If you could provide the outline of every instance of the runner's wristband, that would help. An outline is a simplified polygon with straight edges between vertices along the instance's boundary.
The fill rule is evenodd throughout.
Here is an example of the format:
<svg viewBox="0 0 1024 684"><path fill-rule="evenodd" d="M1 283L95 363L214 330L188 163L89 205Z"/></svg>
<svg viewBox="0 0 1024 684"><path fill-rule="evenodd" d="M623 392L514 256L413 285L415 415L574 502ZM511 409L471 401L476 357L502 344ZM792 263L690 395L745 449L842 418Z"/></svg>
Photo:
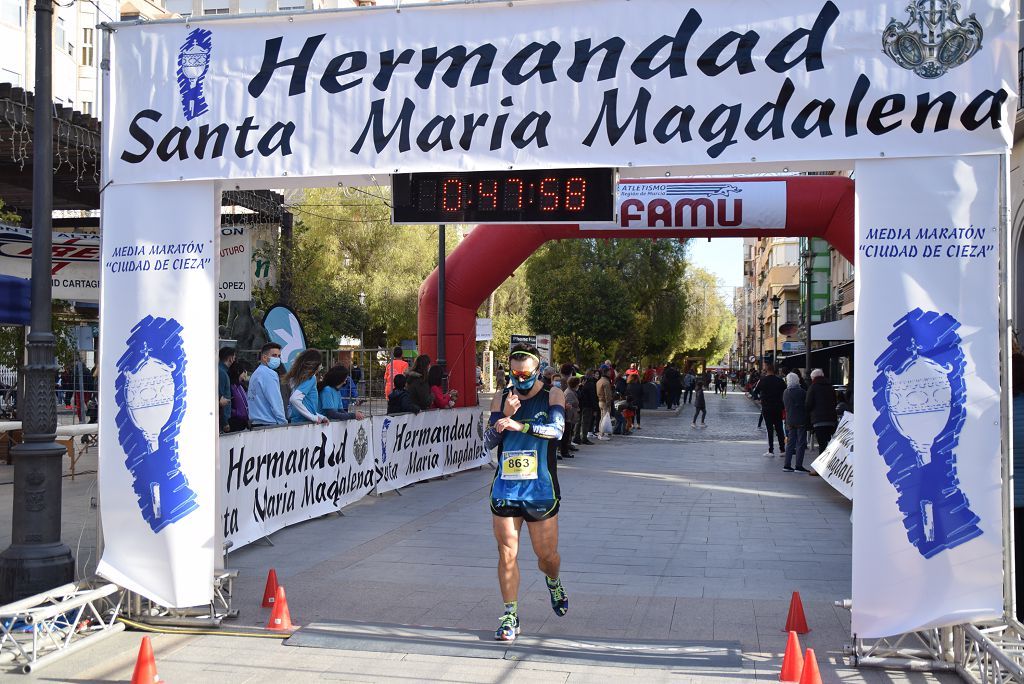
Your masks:
<svg viewBox="0 0 1024 684"><path fill-rule="evenodd" d="M523 433L527 434L531 434L532 432L531 425L528 423L524 423L520 431Z"/></svg>

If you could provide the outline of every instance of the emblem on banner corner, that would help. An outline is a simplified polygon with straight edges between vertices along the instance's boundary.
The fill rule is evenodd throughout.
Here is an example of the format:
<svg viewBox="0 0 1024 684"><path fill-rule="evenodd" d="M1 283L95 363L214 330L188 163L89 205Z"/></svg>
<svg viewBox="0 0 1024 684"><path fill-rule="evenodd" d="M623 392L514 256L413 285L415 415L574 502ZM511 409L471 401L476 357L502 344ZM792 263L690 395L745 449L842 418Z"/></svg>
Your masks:
<svg viewBox="0 0 1024 684"><path fill-rule="evenodd" d="M118 410L115 420L118 430L118 440L126 456L125 465L133 477L133 486L141 514L154 532L180 520L198 508L195 492L191 489L179 463L178 437L186 407L184 370L186 363L181 326L175 319L146 317L134 326L126 342L126 350L116 364L118 374L115 381L115 404Z"/></svg>
<svg viewBox="0 0 1024 684"><path fill-rule="evenodd" d="M388 455L387 450L387 432L392 422L390 418L385 418L382 424L380 437L381 441L380 459L381 465L387 462Z"/></svg>
<svg viewBox="0 0 1024 684"><path fill-rule="evenodd" d="M190 32L179 50L177 62L177 80L183 113L186 119L191 121L207 112L209 108L205 97L204 82L210 68L212 47L212 32L206 29L196 28Z"/></svg>
<svg viewBox="0 0 1024 684"><path fill-rule="evenodd" d="M877 438L878 452L888 465L888 479L899 495L897 500L909 541L926 559L956 547L982 534L979 517L970 510L968 498L959 487L956 450L966 417L965 357L957 330L961 325L952 315L915 309L894 324L887 349L875 361L877 374L873 384L873 404L879 415L872 425Z"/></svg>
<svg viewBox="0 0 1024 684"><path fill-rule="evenodd" d="M962 7L958 0L911 0L906 9L909 17L903 23L892 17L882 34L882 51L900 66L913 72L923 78L938 78L949 70L966 62L982 48L983 29L975 14L961 20L956 12Z"/></svg>
<svg viewBox="0 0 1024 684"><path fill-rule="evenodd" d="M354 455L357 465L362 466L369 449L368 439L364 427L360 425L353 447Z"/></svg>

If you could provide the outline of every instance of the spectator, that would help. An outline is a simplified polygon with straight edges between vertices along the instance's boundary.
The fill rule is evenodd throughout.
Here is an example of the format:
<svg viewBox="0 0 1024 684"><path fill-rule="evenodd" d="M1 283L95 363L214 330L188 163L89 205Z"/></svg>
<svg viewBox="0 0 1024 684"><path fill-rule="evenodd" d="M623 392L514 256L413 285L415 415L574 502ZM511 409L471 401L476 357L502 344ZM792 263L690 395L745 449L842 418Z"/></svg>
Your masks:
<svg viewBox="0 0 1024 684"><path fill-rule="evenodd" d="M761 410L766 426L769 449L764 455L770 457L774 455L774 447L773 434L778 437L780 456L785 452L785 439L782 422L782 413L784 409L783 396L787 384L780 378L775 375L774 367L770 364L765 364L764 373L757 385L755 391L761 402Z"/></svg>
<svg viewBox="0 0 1024 684"><path fill-rule="evenodd" d="M229 425L231 413L232 395L231 384L228 369L236 360L236 350L232 347L224 347L219 350L218 381L219 423L221 432L230 431Z"/></svg>
<svg viewBox="0 0 1024 684"><path fill-rule="evenodd" d="M260 364L251 376L247 395L249 414L252 427L267 427L287 424L287 421L278 370L281 366L281 345L271 342L262 346L260 353Z"/></svg>
<svg viewBox="0 0 1024 684"><path fill-rule="evenodd" d="M580 383L579 378L569 377L565 391L565 402L566 426L560 444L561 456L565 458L573 458L571 443L581 416L579 397L577 393Z"/></svg>
<svg viewBox="0 0 1024 684"><path fill-rule="evenodd" d="M664 392L664 401L667 408L671 410L679 405L682 392L682 375L671 361L666 367L662 375L662 385Z"/></svg>
<svg viewBox="0 0 1024 684"><path fill-rule="evenodd" d="M358 387L350 371L346 368L346 378L338 390L341 405L340 410L347 413L354 411L355 406L363 402L359 399Z"/></svg>
<svg viewBox="0 0 1024 684"><path fill-rule="evenodd" d="M422 410L428 410L433 406L434 398L427 380L427 375L430 365L430 356L421 353L414 361L412 368L405 372L407 382L406 387L416 405Z"/></svg>
<svg viewBox="0 0 1024 684"><path fill-rule="evenodd" d="M575 443L590 445L594 443L590 439L597 437L594 428L595 416L599 411L599 407L593 370L585 376L577 392L580 410L580 422L577 427Z"/></svg>
<svg viewBox="0 0 1024 684"><path fill-rule="evenodd" d="M385 397L389 397L393 389L393 381L394 377L400 374L405 374L409 367L409 363L404 360L402 346L395 346L392 351L393 359L386 365L384 376L385 388L384 386Z"/></svg>
<svg viewBox="0 0 1024 684"><path fill-rule="evenodd" d="M807 393L800 384L800 376L794 372L790 372L786 377L786 388L783 394L783 402L785 410L785 420L787 431L787 437L783 470L787 472L808 472L803 466L803 462L806 445L807 405ZM793 459L794 453L796 457L794 468Z"/></svg>
<svg viewBox="0 0 1024 684"><path fill-rule="evenodd" d="M837 421L843 417L846 412L850 411L850 407L847 398L846 392L841 391L837 393L837 406L836 404Z"/></svg>
<svg viewBox="0 0 1024 684"><path fill-rule="evenodd" d="M387 412L389 415L403 413L407 413L418 414L421 410L412 399L412 397L406 389L406 376L403 374L398 374L393 379L394 389L388 396Z"/></svg>
<svg viewBox="0 0 1024 684"><path fill-rule="evenodd" d="M627 377L626 374L619 374L613 383L615 393L619 396L625 398L626 394Z"/></svg>
<svg viewBox="0 0 1024 684"><path fill-rule="evenodd" d="M692 403L694 390L697 382L697 378L692 366L687 368L684 376L682 380L682 388L683 392L682 403Z"/></svg>
<svg viewBox="0 0 1024 684"><path fill-rule="evenodd" d="M643 403L643 385L640 381L640 376L639 372L631 374L627 372L626 397L629 403L629 407L633 412L633 427L638 430L641 429L641 410Z"/></svg>
<svg viewBox="0 0 1024 684"><path fill-rule="evenodd" d="M699 414L701 418L701 429L706 428L706 401L704 393L704 383L701 381L695 381L695 396L693 400L694 408L694 414L691 428L694 429L697 427L696 421Z"/></svg>
<svg viewBox="0 0 1024 684"><path fill-rule="evenodd" d="M229 418L229 425L231 432L249 430L249 413L247 393L250 367L245 361L235 361L228 370L231 389L231 412Z"/></svg>
<svg viewBox="0 0 1024 684"><path fill-rule="evenodd" d="M610 377L613 372L610 367L606 367L601 372L600 378L597 382L596 390L600 413L599 425L597 435L597 440L606 441L610 439L610 435L606 431L607 425L607 421L610 421L614 398Z"/></svg>
<svg viewBox="0 0 1024 684"><path fill-rule="evenodd" d="M624 374L626 377L628 383L628 378L635 375L639 375L639 371L638 368L637 363L631 363L629 369L626 370Z"/></svg>
<svg viewBox="0 0 1024 684"><path fill-rule="evenodd" d="M432 403L431 407L435 409L448 409L454 407L457 399L457 391L453 389L446 393L442 392L443 376L443 370L441 366L434 364L429 367L427 376L432 398Z"/></svg>
<svg viewBox="0 0 1024 684"><path fill-rule="evenodd" d="M322 366L322 357L319 351L312 349L306 349L296 357L285 377L286 385L290 391L289 399L290 415L289 421L293 424L316 423L321 424L329 422L327 418L320 413L320 405L316 374Z"/></svg>
<svg viewBox="0 0 1024 684"><path fill-rule="evenodd" d="M836 429L838 421L837 406L837 400L834 388L821 369L813 369L811 373L811 385L806 394L806 407L810 423L817 441L819 454L825 449Z"/></svg>
<svg viewBox="0 0 1024 684"><path fill-rule="evenodd" d="M359 411L349 412L345 394L350 388L352 381L349 370L343 365L339 365L333 367L325 374L319 390L320 412L330 420L349 420L353 419L362 420L366 417Z"/></svg>

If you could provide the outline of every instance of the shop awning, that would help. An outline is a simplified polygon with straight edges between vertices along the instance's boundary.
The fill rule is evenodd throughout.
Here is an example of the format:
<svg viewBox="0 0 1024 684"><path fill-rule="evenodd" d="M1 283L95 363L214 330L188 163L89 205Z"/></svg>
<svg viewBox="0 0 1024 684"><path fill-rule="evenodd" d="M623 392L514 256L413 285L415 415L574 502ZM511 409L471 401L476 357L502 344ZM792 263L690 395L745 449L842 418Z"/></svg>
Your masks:
<svg viewBox="0 0 1024 684"><path fill-rule="evenodd" d="M854 344L853 341L813 350L811 352L811 366L823 367L828 360L839 357L852 357L854 352ZM805 354L802 353L785 356L779 356L778 365L790 367L803 367L806 365Z"/></svg>
<svg viewBox="0 0 1024 684"><path fill-rule="evenodd" d="M838 320L815 324L811 326L811 337L812 341L828 341L839 342L852 341L854 338L854 320L852 316Z"/></svg>

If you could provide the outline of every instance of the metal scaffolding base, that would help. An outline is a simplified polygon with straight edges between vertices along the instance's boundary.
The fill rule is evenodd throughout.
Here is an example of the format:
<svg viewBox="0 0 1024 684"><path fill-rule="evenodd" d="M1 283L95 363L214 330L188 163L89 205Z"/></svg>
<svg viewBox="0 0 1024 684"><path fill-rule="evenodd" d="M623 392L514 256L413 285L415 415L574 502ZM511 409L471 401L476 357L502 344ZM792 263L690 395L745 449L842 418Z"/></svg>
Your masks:
<svg viewBox="0 0 1024 684"><path fill-rule="evenodd" d="M11 663L27 674L123 630L125 625L117 621L123 598L123 590L115 585L106 583L94 584L84 582L68 584L40 594L0 607L0 663Z"/></svg>
<svg viewBox="0 0 1024 684"><path fill-rule="evenodd" d="M856 639L846 650L853 666L899 669L914 671L940 671L955 672L965 681L974 684L987 684L1024 683L1024 625L1010 616L998 621L982 623L971 623L919 631L880 639ZM850 600L835 604L850 609Z"/></svg>
<svg viewBox="0 0 1024 684"><path fill-rule="evenodd" d="M124 610L126 617L134 621L155 626L166 626L212 628L220 627L222 620L238 618L238 610L232 608L233 581L237 576L236 570L222 570L213 579L213 599L208 605L188 608L167 608L133 592L129 593L130 598L126 603Z"/></svg>

